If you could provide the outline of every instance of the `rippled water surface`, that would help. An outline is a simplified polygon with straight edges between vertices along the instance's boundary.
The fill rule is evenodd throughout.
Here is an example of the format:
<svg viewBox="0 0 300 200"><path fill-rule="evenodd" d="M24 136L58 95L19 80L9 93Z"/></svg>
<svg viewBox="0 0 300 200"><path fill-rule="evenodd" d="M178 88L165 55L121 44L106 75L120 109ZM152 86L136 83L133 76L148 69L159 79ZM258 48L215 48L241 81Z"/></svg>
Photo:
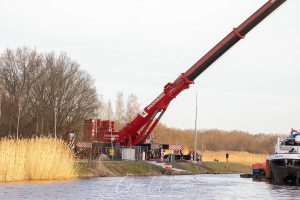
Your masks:
<svg viewBox="0 0 300 200"><path fill-rule="evenodd" d="M28 183L8 184L0 184L0 200L9 199L30 199L34 200L49 199L68 199L72 200L79 199L153 199L157 200L162 199L230 199L271 199L275 200L292 199L300 199L300 187L292 186L284 186L274 185L263 182L257 182L250 179L239 178L239 175L198 175L194 176L170 176L148 177L113 177L71 181L65 182Z"/></svg>

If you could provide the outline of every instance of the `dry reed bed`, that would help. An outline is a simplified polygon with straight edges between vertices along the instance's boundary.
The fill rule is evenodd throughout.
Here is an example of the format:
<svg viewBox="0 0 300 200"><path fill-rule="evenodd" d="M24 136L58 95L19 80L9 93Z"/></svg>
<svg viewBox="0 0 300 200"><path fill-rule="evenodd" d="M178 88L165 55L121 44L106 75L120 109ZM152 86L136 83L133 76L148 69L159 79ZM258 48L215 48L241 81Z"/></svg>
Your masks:
<svg viewBox="0 0 300 200"><path fill-rule="evenodd" d="M9 139L0 139L0 182L24 181L29 180L58 180L69 179L77 177L73 155L67 144L60 140L49 138L37 138L33 139L23 139L19 140Z"/></svg>
<svg viewBox="0 0 300 200"><path fill-rule="evenodd" d="M216 159L220 162L226 162L226 153L229 153L229 160L227 161L234 163L239 163L247 165L251 165L252 163L259 162L265 162L266 160L266 154L254 154L246 152L228 151L220 151L216 152L212 151L205 151L203 154L203 161L213 161Z"/></svg>

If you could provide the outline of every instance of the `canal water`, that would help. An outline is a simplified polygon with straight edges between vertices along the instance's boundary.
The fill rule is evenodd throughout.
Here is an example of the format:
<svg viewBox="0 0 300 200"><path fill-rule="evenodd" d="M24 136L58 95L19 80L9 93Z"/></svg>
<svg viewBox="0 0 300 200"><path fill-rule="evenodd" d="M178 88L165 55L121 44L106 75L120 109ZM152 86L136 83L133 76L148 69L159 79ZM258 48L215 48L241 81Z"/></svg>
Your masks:
<svg viewBox="0 0 300 200"><path fill-rule="evenodd" d="M238 174L232 175L212 175L178 176L137 177L132 176L122 177L111 177L82 180L59 182L53 182L5 184L0 184L0 200L6 200L29 199L34 200L63 199L67 200L84 199L123 199L139 199L143 200L147 199L151 199L155 200L164 199L180 200L185 199L203 199L207 200L212 199L257 199L255 200L264 199L280 200L289 199L300 199L300 187L294 186L273 185L265 182L254 181L251 179L240 178Z"/></svg>

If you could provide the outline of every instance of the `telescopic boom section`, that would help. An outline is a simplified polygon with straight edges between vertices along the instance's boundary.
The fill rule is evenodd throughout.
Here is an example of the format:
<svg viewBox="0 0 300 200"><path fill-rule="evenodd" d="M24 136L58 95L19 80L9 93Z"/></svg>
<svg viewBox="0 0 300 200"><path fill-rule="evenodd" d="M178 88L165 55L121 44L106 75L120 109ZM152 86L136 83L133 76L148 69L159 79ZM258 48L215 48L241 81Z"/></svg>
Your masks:
<svg viewBox="0 0 300 200"><path fill-rule="evenodd" d="M184 73L179 76L173 83L168 83L164 88L164 90L151 104L144 108L144 110L137 115L135 119L121 130L119 134L122 139L120 142L122 146L123 145L129 146L144 143L151 133L157 124L167 108L169 104L179 93L188 88L190 84L192 84L195 79L220 57L240 40L244 38L246 34L250 31L264 19L287 0L270 0L259 9L251 16L238 27L233 29L227 36L214 47L188 70Z"/></svg>

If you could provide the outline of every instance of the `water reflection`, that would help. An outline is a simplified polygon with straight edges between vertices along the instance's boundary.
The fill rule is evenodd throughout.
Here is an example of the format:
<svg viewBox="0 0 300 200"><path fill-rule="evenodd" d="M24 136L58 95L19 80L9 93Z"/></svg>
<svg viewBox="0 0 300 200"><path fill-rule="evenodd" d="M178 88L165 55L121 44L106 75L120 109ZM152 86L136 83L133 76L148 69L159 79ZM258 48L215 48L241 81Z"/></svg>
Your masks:
<svg viewBox="0 0 300 200"><path fill-rule="evenodd" d="M168 176L146 177L135 177L131 176L123 177L113 177L85 180L81 180L62 182L23 183L15 184L0 184L0 199L31 199L35 200L40 199L126 199L178 199L275 199L300 199L300 187L292 186L274 185L263 182L257 182L250 179L239 178L239 175L199 175L195 176Z"/></svg>

